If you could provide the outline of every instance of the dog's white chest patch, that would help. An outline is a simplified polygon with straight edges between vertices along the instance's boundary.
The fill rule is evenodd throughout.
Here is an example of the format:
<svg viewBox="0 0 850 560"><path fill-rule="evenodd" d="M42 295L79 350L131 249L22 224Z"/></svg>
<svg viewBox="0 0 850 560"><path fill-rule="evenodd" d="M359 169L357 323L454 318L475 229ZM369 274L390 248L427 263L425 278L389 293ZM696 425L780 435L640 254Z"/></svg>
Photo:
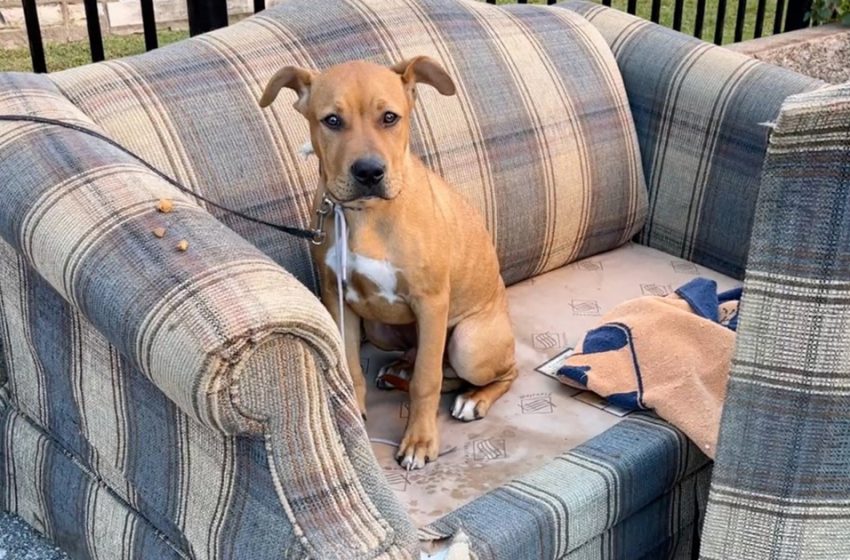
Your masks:
<svg viewBox="0 0 850 560"><path fill-rule="evenodd" d="M349 284L353 273L359 274L370 280L377 287L377 295L390 303L396 303L401 299L396 292L397 286L397 274L399 270L388 261L375 259L349 251L347 257L347 275L345 279L348 284L344 298L350 303L358 303L361 299L361 295ZM338 253L338 247L335 243L326 254L325 263L338 277L341 273Z"/></svg>
<svg viewBox="0 0 850 560"><path fill-rule="evenodd" d="M401 300L396 292L397 286L397 277L398 269L392 265L389 261L383 260L378 260L353 253L349 253L353 264L351 268L353 271L364 276L374 283L378 289L378 295L390 303L395 303Z"/></svg>

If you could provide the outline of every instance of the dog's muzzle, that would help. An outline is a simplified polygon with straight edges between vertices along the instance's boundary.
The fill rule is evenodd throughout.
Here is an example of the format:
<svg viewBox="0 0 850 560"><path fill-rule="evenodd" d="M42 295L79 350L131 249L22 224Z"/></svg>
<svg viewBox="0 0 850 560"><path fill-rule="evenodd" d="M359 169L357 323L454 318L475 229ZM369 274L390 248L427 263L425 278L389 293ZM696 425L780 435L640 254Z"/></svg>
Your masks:
<svg viewBox="0 0 850 560"><path fill-rule="evenodd" d="M350 173L353 180L357 187L361 197L367 197L374 196L385 197L385 186L386 164L380 159L373 156L357 159L350 167Z"/></svg>

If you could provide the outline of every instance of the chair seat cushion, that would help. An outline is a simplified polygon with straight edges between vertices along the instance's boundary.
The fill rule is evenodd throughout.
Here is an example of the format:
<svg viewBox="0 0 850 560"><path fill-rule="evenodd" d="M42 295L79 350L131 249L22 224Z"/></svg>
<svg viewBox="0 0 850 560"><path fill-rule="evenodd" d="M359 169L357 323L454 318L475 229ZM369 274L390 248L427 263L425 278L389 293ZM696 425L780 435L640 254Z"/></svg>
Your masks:
<svg viewBox="0 0 850 560"><path fill-rule="evenodd" d="M512 286L508 290L520 375L508 393L493 406L485 420L462 424L449 415L453 394L444 395L439 418L442 451L455 448L421 471L404 472L393 460L394 447L373 441L373 447L391 484L417 524L422 526L513 479L545 465L555 457L597 436L621 421L623 412L594 395L567 387L535 369L578 342L585 332L597 325L601 315L622 301L645 295L665 295L698 275L716 280L721 291L738 286L738 281L640 244L628 244L623 247L582 260ZM408 395L398 391L381 391L370 384L368 400L370 437L387 442L398 442L405 427ZM381 366L395 356L366 347L364 354L364 368L372 378Z"/></svg>

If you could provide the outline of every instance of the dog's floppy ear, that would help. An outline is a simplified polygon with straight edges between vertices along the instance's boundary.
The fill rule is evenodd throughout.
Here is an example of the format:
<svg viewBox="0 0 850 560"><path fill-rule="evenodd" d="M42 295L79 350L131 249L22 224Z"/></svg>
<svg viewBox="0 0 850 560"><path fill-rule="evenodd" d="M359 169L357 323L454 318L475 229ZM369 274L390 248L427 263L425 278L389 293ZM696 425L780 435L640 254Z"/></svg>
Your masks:
<svg viewBox="0 0 850 560"><path fill-rule="evenodd" d="M306 108L306 104L309 97L311 83L316 74L312 71L303 68L292 66L286 66L277 72L271 79L267 85L259 102L260 107L264 108L270 105L276 98L280 90L285 87L293 90L298 93L298 99L294 105L297 110L303 113Z"/></svg>
<svg viewBox="0 0 850 560"><path fill-rule="evenodd" d="M443 95L450 96L456 94L456 88L451 78L438 62L427 56L419 56L396 63L390 68L401 76L402 80L407 87L411 88L417 83L422 83L430 85Z"/></svg>

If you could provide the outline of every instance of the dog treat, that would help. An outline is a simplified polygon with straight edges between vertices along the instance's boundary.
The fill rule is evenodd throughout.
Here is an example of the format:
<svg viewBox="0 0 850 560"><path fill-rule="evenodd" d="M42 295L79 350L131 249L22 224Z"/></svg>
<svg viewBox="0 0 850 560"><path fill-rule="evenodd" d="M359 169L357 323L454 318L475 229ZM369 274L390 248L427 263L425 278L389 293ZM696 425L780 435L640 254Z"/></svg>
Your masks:
<svg viewBox="0 0 850 560"><path fill-rule="evenodd" d="M160 227L153 230L152 231L153 235L158 238L163 238L166 232L165 228Z"/></svg>
<svg viewBox="0 0 850 560"><path fill-rule="evenodd" d="M188 249L189 245L187 240L184 239L179 241L177 245L177 249L182 252L184 252Z"/></svg>
<svg viewBox="0 0 850 560"><path fill-rule="evenodd" d="M164 213L169 213L173 211L173 203L171 199L167 199L163 198L164 199L160 199L157 205L157 211Z"/></svg>

